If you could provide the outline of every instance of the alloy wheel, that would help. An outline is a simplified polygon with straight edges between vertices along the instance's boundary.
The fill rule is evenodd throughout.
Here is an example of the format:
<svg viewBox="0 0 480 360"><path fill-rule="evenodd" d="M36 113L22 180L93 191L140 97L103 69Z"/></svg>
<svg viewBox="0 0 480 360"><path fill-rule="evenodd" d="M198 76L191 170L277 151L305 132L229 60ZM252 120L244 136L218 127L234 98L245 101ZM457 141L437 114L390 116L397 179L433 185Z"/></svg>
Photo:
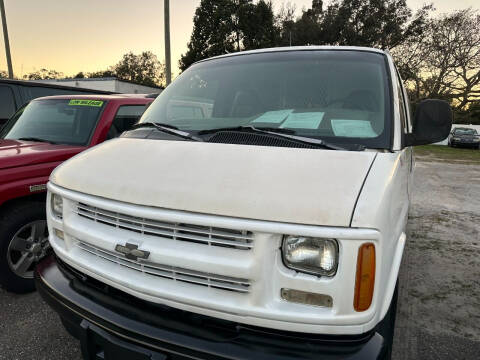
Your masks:
<svg viewBox="0 0 480 360"><path fill-rule="evenodd" d="M8 264L13 273L22 278L33 278L33 272L35 264L45 256L50 246L48 239L48 228L45 220L36 220L25 225L16 232L9 244L7 252L7 258Z"/></svg>

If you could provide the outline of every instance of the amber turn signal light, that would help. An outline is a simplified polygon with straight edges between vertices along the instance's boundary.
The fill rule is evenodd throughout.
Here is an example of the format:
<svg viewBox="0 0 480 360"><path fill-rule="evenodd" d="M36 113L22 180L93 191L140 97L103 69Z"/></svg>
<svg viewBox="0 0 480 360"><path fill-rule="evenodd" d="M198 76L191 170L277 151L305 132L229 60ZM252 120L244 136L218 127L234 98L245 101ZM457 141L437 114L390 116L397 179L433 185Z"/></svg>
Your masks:
<svg viewBox="0 0 480 360"><path fill-rule="evenodd" d="M354 298L354 309L359 312L367 310L370 306L372 301L374 288L375 276L375 247L373 243L367 243L362 245L359 249L357 260L356 280Z"/></svg>

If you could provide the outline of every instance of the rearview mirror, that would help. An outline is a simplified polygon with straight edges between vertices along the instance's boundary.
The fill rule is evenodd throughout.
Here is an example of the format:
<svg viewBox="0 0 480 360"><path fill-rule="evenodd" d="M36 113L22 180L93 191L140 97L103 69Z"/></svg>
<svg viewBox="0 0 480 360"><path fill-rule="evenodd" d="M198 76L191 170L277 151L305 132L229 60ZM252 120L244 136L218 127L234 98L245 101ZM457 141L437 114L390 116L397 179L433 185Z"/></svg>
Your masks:
<svg viewBox="0 0 480 360"><path fill-rule="evenodd" d="M450 106L447 102L440 100L432 100L424 100L418 104L415 114L413 129L412 133L406 135L406 146L412 146L429 144L439 142L447 138L450 133L452 124L452 110Z"/></svg>

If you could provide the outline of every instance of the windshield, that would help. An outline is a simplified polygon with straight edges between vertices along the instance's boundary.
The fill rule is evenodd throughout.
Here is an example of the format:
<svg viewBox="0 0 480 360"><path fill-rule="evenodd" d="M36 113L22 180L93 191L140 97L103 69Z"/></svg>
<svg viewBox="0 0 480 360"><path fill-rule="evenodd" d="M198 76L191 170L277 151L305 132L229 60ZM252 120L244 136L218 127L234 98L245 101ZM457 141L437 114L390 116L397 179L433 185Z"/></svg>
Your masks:
<svg viewBox="0 0 480 360"><path fill-rule="evenodd" d="M75 145L87 145L89 141L105 103L104 101L79 99L49 99L47 100L35 100L31 102L25 107L19 110L8 122L0 134L0 138L17 140L22 139L40 139L46 141L57 143Z"/></svg>
<svg viewBox="0 0 480 360"><path fill-rule="evenodd" d="M456 134L454 135L477 135L477 131L474 129L455 129L454 133Z"/></svg>
<svg viewBox="0 0 480 360"><path fill-rule="evenodd" d="M309 50L263 53L228 57L206 61L193 65L163 91L141 118L140 122L156 122L175 126L192 133L204 130L242 126L253 126L257 128L282 128L291 130L295 135L325 140L334 143L355 143L374 148L390 148L390 100L385 57L374 52Z"/></svg>

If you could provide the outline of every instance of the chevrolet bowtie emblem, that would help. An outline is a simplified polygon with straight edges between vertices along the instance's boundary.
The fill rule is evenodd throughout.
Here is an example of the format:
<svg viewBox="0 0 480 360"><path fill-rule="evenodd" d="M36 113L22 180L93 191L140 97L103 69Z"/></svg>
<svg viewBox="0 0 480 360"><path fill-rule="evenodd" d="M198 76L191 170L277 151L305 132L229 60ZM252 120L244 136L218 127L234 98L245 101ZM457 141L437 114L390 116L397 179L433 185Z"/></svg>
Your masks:
<svg viewBox="0 0 480 360"><path fill-rule="evenodd" d="M123 254L125 258L136 261L136 260L141 259L147 259L149 256L150 252L138 249L138 245L133 244L129 243L126 243L125 246L118 244L115 248L116 251Z"/></svg>

